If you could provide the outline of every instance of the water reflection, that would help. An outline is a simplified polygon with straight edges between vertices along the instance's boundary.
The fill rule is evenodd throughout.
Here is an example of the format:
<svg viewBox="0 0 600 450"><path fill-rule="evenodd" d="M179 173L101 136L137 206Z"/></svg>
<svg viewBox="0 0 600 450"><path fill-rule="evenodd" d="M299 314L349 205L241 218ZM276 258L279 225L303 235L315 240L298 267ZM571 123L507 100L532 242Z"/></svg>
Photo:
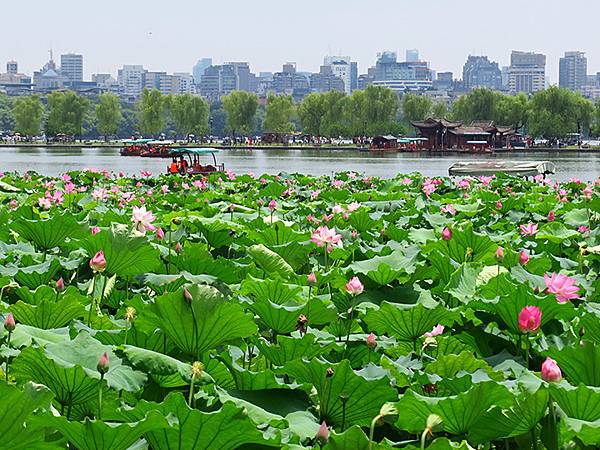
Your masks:
<svg viewBox="0 0 600 450"><path fill-rule="evenodd" d="M558 151L529 153L519 152L507 154L485 155L471 155L416 153L381 153L328 149L320 150L229 150L221 152L219 159L223 161L226 167L237 173L253 172L258 175L262 173L297 172L319 175L345 170L351 170L371 176L389 177L401 173L420 172L427 176L447 175L447 168L455 162L474 159L527 160L550 160L556 164L557 173L553 178L564 180L574 176L586 180L592 180L600 174L600 153L583 153ZM6 147L0 149L0 168L5 171L16 170L20 172L31 170L50 175L56 175L69 170L78 170L88 167L105 168L110 171L122 171L128 174L135 174L142 170L148 170L156 173L165 172L168 160L119 156L118 149L102 148L83 148Z"/></svg>

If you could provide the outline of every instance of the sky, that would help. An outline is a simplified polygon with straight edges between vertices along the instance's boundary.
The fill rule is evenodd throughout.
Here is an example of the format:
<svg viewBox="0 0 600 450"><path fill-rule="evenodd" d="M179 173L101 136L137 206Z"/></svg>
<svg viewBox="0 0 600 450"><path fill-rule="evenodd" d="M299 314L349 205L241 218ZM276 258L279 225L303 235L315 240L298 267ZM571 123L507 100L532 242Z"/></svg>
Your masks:
<svg viewBox="0 0 600 450"><path fill-rule="evenodd" d="M299 71L317 71L325 55L350 55L359 65L359 74L374 64L377 53L384 50L397 51L402 61L406 49L418 48L422 59L430 61L432 69L439 72L452 71L458 79L468 55L486 55L503 66L509 64L511 50L534 51L547 54L547 75L553 84L558 81L558 60L565 51L579 50L587 53L589 75L600 71L600 46L597 21L600 16L600 0L388 0L219 0L101 0L31 0L26 9L23 2L3 1L0 18L0 69L4 72L6 60L18 60L20 71L31 74L48 60L49 49L53 49L55 61L59 62L61 53L82 53L84 57L84 73L86 80L94 73L115 73L124 64L142 64L146 69L173 72L190 72L198 59L211 56L215 64L231 61L249 61L252 71L279 71L284 62L296 62Z"/></svg>

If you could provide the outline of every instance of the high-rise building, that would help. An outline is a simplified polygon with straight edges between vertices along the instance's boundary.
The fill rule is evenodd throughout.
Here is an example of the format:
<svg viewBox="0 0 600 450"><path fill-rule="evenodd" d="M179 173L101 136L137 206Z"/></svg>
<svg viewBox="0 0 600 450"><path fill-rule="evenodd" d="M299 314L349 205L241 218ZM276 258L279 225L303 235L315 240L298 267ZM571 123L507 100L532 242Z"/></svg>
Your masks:
<svg viewBox="0 0 600 450"><path fill-rule="evenodd" d="M559 67L559 86L574 91L578 91L587 85L587 59L584 52L575 51L565 52L564 58L560 58Z"/></svg>
<svg viewBox="0 0 600 450"><path fill-rule="evenodd" d="M500 90L502 86L502 74L500 69L498 63L489 60L487 56L477 56L469 55L468 59L463 68L463 82L465 90L471 90L475 88L486 88L494 90Z"/></svg>
<svg viewBox="0 0 600 450"><path fill-rule="evenodd" d="M289 63L284 64L281 72L277 72L273 74L272 89L276 94L281 94L292 95L296 101L301 99L310 92L310 86L308 77L296 71L296 63L287 62Z"/></svg>
<svg viewBox="0 0 600 450"><path fill-rule="evenodd" d="M18 72L18 63L15 61L8 61L6 65L6 73L9 74L16 75Z"/></svg>
<svg viewBox="0 0 600 450"><path fill-rule="evenodd" d="M529 94L537 92L545 88L546 80L545 72L546 60L546 55L530 52L513 51L511 55L511 64L509 70L509 89L511 93L523 92Z"/></svg>
<svg viewBox="0 0 600 450"><path fill-rule="evenodd" d="M201 95L211 100L216 100L236 90L241 90L251 92L256 92L258 88L258 81L255 74L251 73L248 62L229 62L222 65L211 66L206 69L200 79L199 91Z"/></svg>
<svg viewBox="0 0 600 450"><path fill-rule="evenodd" d="M193 75L186 73L175 73L172 75L173 87L173 94L191 94L195 93L195 85Z"/></svg>
<svg viewBox="0 0 600 450"><path fill-rule="evenodd" d="M453 72L438 72L436 79L433 84L434 88L440 90L450 90L453 88L454 82L453 76Z"/></svg>
<svg viewBox="0 0 600 450"><path fill-rule="evenodd" d="M412 81L416 80L421 81L428 81L430 85L433 75L428 62L424 61L415 61L397 62L397 53L386 51L378 54L376 64L373 70L373 81Z"/></svg>
<svg viewBox="0 0 600 450"><path fill-rule="evenodd" d="M415 62L419 61L419 51L416 49L408 49L410 50L406 50L406 62Z"/></svg>
<svg viewBox="0 0 600 450"><path fill-rule="evenodd" d="M345 84L341 77L334 74L331 65L322 65L318 73L311 74L309 78L311 90L315 92L326 92L332 90L343 92L345 92Z"/></svg>
<svg viewBox="0 0 600 450"><path fill-rule="evenodd" d="M83 81L83 56L79 54L74 54L70 53L61 55L61 65L60 70L62 75L68 83L79 82Z"/></svg>
<svg viewBox="0 0 600 450"><path fill-rule="evenodd" d="M344 85L343 91L347 94L351 94L352 90L352 64L350 56L326 56L324 59L324 66L329 67L332 75L339 77L343 81Z"/></svg>
<svg viewBox="0 0 600 450"><path fill-rule="evenodd" d="M194 81L196 85L200 85L200 80L206 69L212 65L212 58L202 58L194 65L192 73L193 75Z"/></svg>
<svg viewBox="0 0 600 450"><path fill-rule="evenodd" d="M136 98L140 96L145 86L145 79L146 71L142 65L124 65L118 72L118 82L124 95L128 97Z"/></svg>

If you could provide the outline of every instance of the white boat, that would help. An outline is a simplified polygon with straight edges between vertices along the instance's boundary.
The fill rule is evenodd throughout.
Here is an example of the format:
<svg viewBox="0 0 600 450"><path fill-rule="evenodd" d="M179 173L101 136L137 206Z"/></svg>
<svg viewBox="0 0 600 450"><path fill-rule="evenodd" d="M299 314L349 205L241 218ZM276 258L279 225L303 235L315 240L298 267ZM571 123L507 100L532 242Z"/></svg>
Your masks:
<svg viewBox="0 0 600 450"><path fill-rule="evenodd" d="M490 176L499 173L515 176L525 177L551 174L555 173L555 164L549 161L473 161L471 162L459 162L452 165L448 170L450 176Z"/></svg>

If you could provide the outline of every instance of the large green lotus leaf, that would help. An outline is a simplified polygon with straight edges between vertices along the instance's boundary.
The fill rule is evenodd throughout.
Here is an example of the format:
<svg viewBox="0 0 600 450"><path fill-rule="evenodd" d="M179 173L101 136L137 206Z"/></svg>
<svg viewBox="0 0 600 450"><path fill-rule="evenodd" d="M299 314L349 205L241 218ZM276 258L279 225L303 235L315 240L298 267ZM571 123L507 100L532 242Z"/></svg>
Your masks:
<svg viewBox="0 0 600 450"><path fill-rule="evenodd" d="M182 272L188 272L194 275L210 275L226 283L236 283L240 281L239 274L239 270L232 261L221 257L214 259L205 246L197 244L185 245L182 253L172 260Z"/></svg>
<svg viewBox="0 0 600 450"><path fill-rule="evenodd" d="M101 250L103 251L107 262L106 268L106 272L110 274L115 274L123 278L130 277L144 273L153 272L160 264L160 252L152 246L144 236L133 236L129 234L129 230L125 226L118 224L114 224L109 230L105 230L81 241L81 245L86 251L89 257L91 257Z"/></svg>
<svg viewBox="0 0 600 450"><path fill-rule="evenodd" d="M262 355L263 355L276 366L281 366L290 361L298 360L304 358L310 360L318 356L326 353L339 346L336 342L331 342L325 345L317 344L315 335L308 333L300 338L284 336L277 336L277 345L268 344L263 338L258 338L254 341Z"/></svg>
<svg viewBox="0 0 600 450"><path fill-rule="evenodd" d="M302 291L302 287L297 285L288 284L279 279L269 279L263 280L248 276L242 283L240 289L240 294L247 296L251 296L256 299L261 299L270 301L277 304L284 304L292 300L298 302L301 300L300 295Z"/></svg>
<svg viewBox="0 0 600 450"><path fill-rule="evenodd" d="M454 396L444 397L428 397L417 394L411 390L407 391L396 405L399 415L396 426L412 433L421 433L425 428L429 414L437 414L442 418L445 431L451 434L461 435L469 432L491 405L504 405L512 403L512 396L507 388L495 382L489 381L475 384L467 391Z"/></svg>
<svg viewBox="0 0 600 450"><path fill-rule="evenodd" d="M61 265L58 259L53 257L45 262L24 267L8 266L0 267L0 274L11 277L20 285L33 290L43 285L47 285L55 276L60 269Z"/></svg>
<svg viewBox="0 0 600 450"><path fill-rule="evenodd" d="M480 369L484 370L491 378L502 379L502 374L494 374L493 369L483 360L475 358L471 351L463 351L458 355L452 354L440 356L437 360L428 364L425 369L425 373L434 374L443 379L456 377L461 372L472 373Z"/></svg>
<svg viewBox="0 0 600 450"><path fill-rule="evenodd" d="M555 299L548 296L541 297L534 294L527 286L522 284L516 285L509 283L504 283L500 282L499 298L492 300L486 300L471 302L470 307L491 312L499 316L509 329L516 334L520 333L518 325L518 315L525 306L538 306L542 312L541 326L543 326L551 320L557 318L568 321L575 315L574 306L570 303L559 304ZM494 281L490 282L493 286Z"/></svg>
<svg viewBox="0 0 600 450"><path fill-rule="evenodd" d="M237 223L213 217L209 218L201 217L196 217L194 221L210 246L214 248L218 248L230 245L234 239L234 234L231 234L242 228Z"/></svg>
<svg viewBox="0 0 600 450"><path fill-rule="evenodd" d="M548 351L549 356L556 360L562 371L564 377L571 383L576 385L580 383L589 386L595 386L600 387L600 347L590 342L583 341L581 345L564 347L560 350L556 348L550 348Z"/></svg>
<svg viewBox="0 0 600 450"><path fill-rule="evenodd" d="M295 271L299 271L302 267L306 265L308 261L308 255L312 250L310 246L296 242L292 242L282 245L274 245L269 248L274 251L290 264Z"/></svg>
<svg viewBox="0 0 600 450"><path fill-rule="evenodd" d="M376 442L371 448L369 445L369 438L359 426L356 425L346 429L343 433L336 433L333 429L330 433L329 439L326 445L322 447L325 450L369 450L372 448L378 449L379 447Z"/></svg>
<svg viewBox="0 0 600 450"><path fill-rule="evenodd" d="M15 288L15 292L20 299L25 303L32 305L38 305L45 301L48 302L55 301L67 298L74 302L78 302L84 304L89 302L89 299L83 295L76 286L68 286L63 292L59 293L53 288L47 285L40 285L34 290L24 287Z"/></svg>
<svg viewBox="0 0 600 450"><path fill-rule="evenodd" d="M581 385L574 387L563 380L561 383L550 383L550 390L553 398L558 404L563 412L569 417L585 421L596 421L600 419L600 388Z"/></svg>
<svg viewBox="0 0 600 450"><path fill-rule="evenodd" d="M248 238L257 243L258 244L263 244L269 247L284 245L294 242L300 242L307 241L309 237L308 233L300 233L296 231L291 227L281 222L276 222L272 225L260 230L252 230L248 232Z"/></svg>
<svg viewBox="0 0 600 450"><path fill-rule="evenodd" d="M531 429L535 428L542 418L546 415L548 404L548 390L541 388L533 392L520 392L515 395L513 405L509 408L503 408L499 406L494 406L484 414L475 424L469 432L469 437L472 442L481 443L507 438L519 436L528 433Z"/></svg>
<svg viewBox="0 0 600 450"><path fill-rule="evenodd" d="M349 221L352 226L356 230L361 233L379 228L378 222L372 219L369 213L366 208L361 208L356 211L350 214Z"/></svg>
<svg viewBox="0 0 600 450"><path fill-rule="evenodd" d="M152 448L164 450L185 450L192 449L215 450L235 450L244 444L252 448L273 447L281 448L278 437L262 433L242 409L229 402L222 406L218 411L210 412L203 412L189 407L180 393L170 393L161 404L140 400L134 408L124 407L118 410L114 414L116 418L129 421L140 421L149 411L156 410L165 416L171 415L178 420L173 426L164 430L147 432L143 435Z"/></svg>
<svg viewBox="0 0 600 450"><path fill-rule="evenodd" d="M453 229L453 236L449 241L439 240L429 245L429 248L438 250L443 254L447 256L457 263L472 262L480 261L492 256L497 248L497 244L486 235L474 232L472 223L470 223L462 229Z"/></svg>
<svg viewBox="0 0 600 450"><path fill-rule="evenodd" d="M168 420L158 411L149 411L145 417L134 423L114 423L85 419L83 423L68 420L63 416L55 416L48 414L38 418L38 424L52 427L59 431L76 448L80 450L127 450L146 433L159 431L170 427Z"/></svg>
<svg viewBox="0 0 600 450"><path fill-rule="evenodd" d="M597 311L594 307L594 312L584 313L580 318L580 322L583 329L584 334L583 335L586 340L589 340L597 344L600 344L600 318L598 315L600 311Z"/></svg>
<svg viewBox="0 0 600 450"><path fill-rule="evenodd" d="M353 425L368 426L373 418L378 414L383 404L398 399L395 389L391 387L389 380L382 371L379 377L367 377L360 375L353 371L347 359L337 364L332 364L314 359L310 361L294 361L287 363L280 371L292 377L297 381L313 385L317 392L319 401L320 421L325 421L332 426L344 428ZM326 377L327 368L332 368L334 373L332 377ZM345 397L345 407L342 401Z"/></svg>
<svg viewBox="0 0 600 450"><path fill-rule="evenodd" d="M154 376L166 376L179 374L183 380L189 383L191 381L192 367L190 364L182 362L170 356L150 350L129 345L125 345L121 349L132 366L144 372ZM204 370L201 379L196 381L200 384L205 383L209 383L213 381L209 374Z"/></svg>
<svg viewBox="0 0 600 450"><path fill-rule="evenodd" d="M578 236L579 236L579 232L574 229L569 229L561 223L557 222L549 222L540 227L535 239L546 239L554 243L561 243L565 240Z"/></svg>
<svg viewBox="0 0 600 450"><path fill-rule="evenodd" d="M576 228L583 225L589 225L589 215L586 209L577 208L571 210L564 214L562 219L566 224Z"/></svg>
<svg viewBox="0 0 600 450"><path fill-rule="evenodd" d="M468 303L475 295L477 288L477 280L482 271L482 267L479 264L471 263L462 264L450 277L445 289L450 295L464 303Z"/></svg>
<svg viewBox="0 0 600 450"><path fill-rule="evenodd" d="M26 346L44 346L55 343L59 344L70 340L69 331L68 327L50 330L45 330L23 324L17 324L11 339L11 345L17 348L20 348Z"/></svg>
<svg viewBox="0 0 600 450"><path fill-rule="evenodd" d="M403 275L415 273L416 265L416 260L418 256L419 247L410 247L404 251L400 250L396 250L389 255L385 256L377 256L368 260L353 263L348 267L352 272L366 275L376 283L380 285L386 285L399 278Z"/></svg>
<svg viewBox="0 0 600 450"><path fill-rule="evenodd" d="M367 324L369 329L383 335L384 334L393 336L402 341L415 341L425 333L431 331L436 324L451 325L454 321L456 317L456 313L441 306L430 309L420 304L414 305L408 305L392 304L387 302L383 302L378 310L374 309L369 310L364 320Z"/></svg>
<svg viewBox="0 0 600 450"><path fill-rule="evenodd" d="M575 437L589 447L588 448L600 448L600 420L592 421L585 421L566 417L564 421L566 428L570 433L564 433L568 436L569 434Z"/></svg>
<svg viewBox="0 0 600 450"><path fill-rule="evenodd" d="M283 258L273 251L261 244L259 244L247 248L247 252L261 269L270 276L279 276L285 279L288 279L295 275L292 268Z"/></svg>
<svg viewBox="0 0 600 450"><path fill-rule="evenodd" d="M20 218L11 222L11 228L19 234L24 239L33 243L41 250L48 250L53 248L63 246L70 239L79 239L83 234L83 228L69 212L62 215L56 215L44 220L40 219L34 220L29 220L24 218Z"/></svg>
<svg viewBox="0 0 600 450"><path fill-rule="evenodd" d="M16 320L20 323L43 329L53 329L68 325L74 319L83 317L85 310L84 306L72 297L64 297L57 301L43 301L36 305L32 305L19 301L10 307Z"/></svg>
<svg viewBox="0 0 600 450"><path fill-rule="evenodd" d="M2 447L8 449L24 450L40 448L45 448L43 443L44 433L30 423L34 412L39 408L49 409L52 398L52 392L45 386L28 382L21 389L4 383L0 383L0 436L2 436Z"/></svg>
<svg viewBox="0 0 600 450"><path fill-rule="evenodd" d="M210 286L200 285L192 285L187 288L192 297L191 303L184 298L184 289L159 296L150 307L153 314L152 319L183 352L199 360L202 353L240 338L248 337L257 331L257 327L252 318L247 315L240 304L231 300L226 300L218 290Z"/></svg>

